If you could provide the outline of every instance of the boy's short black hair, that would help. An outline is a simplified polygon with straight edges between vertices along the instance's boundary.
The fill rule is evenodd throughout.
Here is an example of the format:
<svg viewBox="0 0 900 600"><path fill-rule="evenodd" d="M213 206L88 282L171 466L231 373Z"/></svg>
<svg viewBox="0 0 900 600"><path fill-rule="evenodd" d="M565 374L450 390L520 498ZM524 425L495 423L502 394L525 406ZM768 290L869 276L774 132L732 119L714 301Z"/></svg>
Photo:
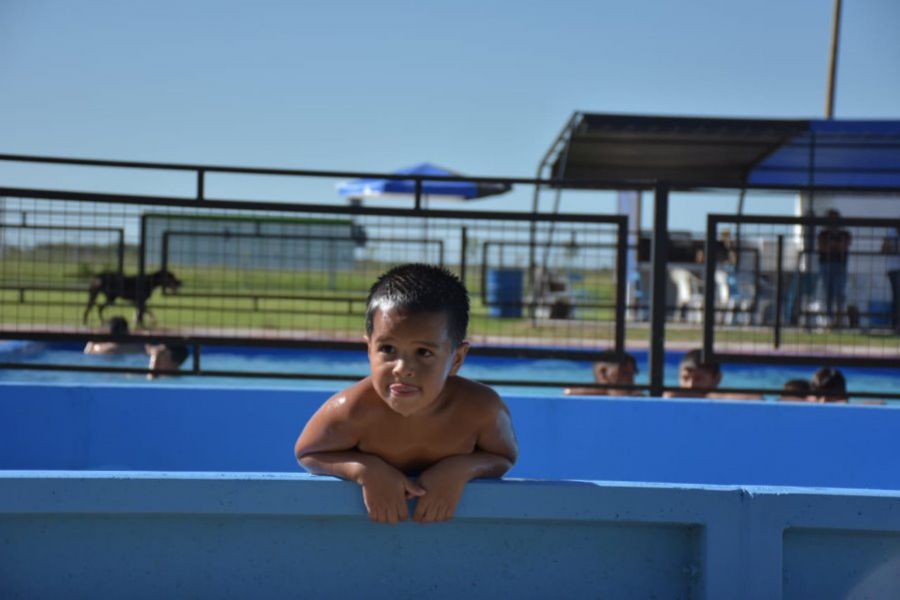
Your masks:
<svg viewBox="0 0 900 600"><path fill-rule="evenodd" d="M110 319L108 323L109 324L110 334L116 336L123 336L129 333L128 321L123 317L119 316L115 316Z"/></svg>
<svg viewBox="0 0 900 600"><path fill-rule="evenodd" d="M627 364L631 366L634 373L638 373L638 369L635 357L629 353L626 352L621 355L621 357L617 357L612 351L607 351L600 354L594 362L597 364L620 365Z"/></svg>
<svg viewBox="0 0 900 600"><path fill-rule="evenodd" d="M789 396L793 397L804 398L812 392L812 387L809 381L802 379L792 379L785 382L782 392L782 396Z"/></svg>
<svg viewBox="0 0 900 600"><path fill-rule="evenodd" d="M392 268L380 276L371 288L368 296L365 320L365 330L367 335L372 336L374 314L377 309L388 307L397 309L403 312L416 313L442 312L446 314L448 334L455 349L465 340L469 316L469 300L467 290L457 276L442 267L419 263L408 263Z"/></svg>
<svg viewBox="0 0 900 600"><path fill-rule="evenodd" d="M176 344L168 345L167 343L166 347L169 352L171 360L178 366L184 363L189 354L187 346L182 344Z"/></svg>
<svg viewBox="0 0 900 600"><path fill-rule="evenodd" d="M714 374L718 375L721 371L720 366L717 362L711 361L702 362L702 351L699 349L695 349L686 353L682 359L679 368L696 369L702 368L711 370Z"/></svg>
<svg viewBox="0 0 900 600"><path fill-rule="evenodd" d="M824 394L831 394L837 396L846 394L846 382L842 373L837 369L822 367L813 376L811 383L812 388L815 393Z"/></svg>

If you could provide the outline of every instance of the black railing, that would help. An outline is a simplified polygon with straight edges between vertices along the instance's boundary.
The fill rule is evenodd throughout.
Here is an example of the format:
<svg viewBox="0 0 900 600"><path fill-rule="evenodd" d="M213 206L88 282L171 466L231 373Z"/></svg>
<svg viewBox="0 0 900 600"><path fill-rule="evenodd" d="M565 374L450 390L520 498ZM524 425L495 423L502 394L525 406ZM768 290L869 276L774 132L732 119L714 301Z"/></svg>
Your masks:
<svg viewBox="0 0 900 600"><path fill-rule="evenodd" d="M666 316L673 304L666 299L668 247L666 229L669 192L682 188L659 181L616 179L579 179L576 183L553 178L455 177L337 171L255 168L75 159L0 154L0 161L117 168L163 170L193 173L197 187L192 193L181 197L0 187L0 196L124 207L202 211L300 214L395 220L427 219L426 224L442 220L455 220L453 236L435 234L428 244L441 243L440 255L453 254L447 261L466 281L472 266L468 250L485 241L478 240L477 223L519 221L531 234L528 239L488 240L489 245L527 246L531 259L526 268L529 294L516 302L486 297L484 283L472 290L485 309L509 304L527 314L535 327L538 308L547 303L537 284L540 280L538 249L547 249L547 238L555 249L565 251L568 240L554 240L553 231L561 223L585 226L607 225L616 242L578 241L581 248L615 248L615 253L608 261L591 268L608 271L614 284L612 298L580 303L576 308L610 311L614 330L606 342L567 347L476 345L474 353L529 356L588 358L611 347L620 356L625 347L625 251L627 223L624 217L541 213L432 210L423 206L423 184L431 180L533 185L535 190L573 188L654 190L655 210L650 298L650 391L655 394L674 389L663 384L663 369ZM412 209L304 204L208 198L208 174L344 178L374 178L415 182ZM323 298L331 304L327 310L278 306L262 307L262 303L319 301L323 299L314 293L243 290L230 290L226 293L196 289L182 291L180 305L171 302L179 297L163 290L162 302L150 301L149 307L158 309L205 310L187 301L221 299L251 302L250 307L226 306L222 310L240 313L304 314L325 317L340 315L358 316L365 289L337 290ZM726 352L715 346L716 314L724 310L709 298L714 289L716 255L707 250L703 345L707 355L724 361L897 366L893 358L884 356L796 355ZM168 328L133 335L127 339L141 341L155 339L185 342L196 346L195 371L202 365L200 349L203 345L236 344L255 346L360 348L360 343L341 339L313 339L279 334L261 338L248 335L216 335L198 328L184 333ZM48 324L27 332L3 322L0 326L0 338L48 340L105 339L100 331ZM148 255L146 223L142 214L137 247L138 275L146 275L155 264L172 265L168 240L176 236L215 237L222 233L183 232L172 228L161 242L167 256ZM785 285L783 259L785 249L782 238L773 288L777 307L771 327L776 351L785 345L784 332L793 325L780 311L789 288ZM33 303L29 291L77 291L77 287L49 282L4 282L1 287L18 291L18 304ZM116 270L123 275L127 269L124 233L119 238ZM489 268L502 268L504 261L491 265L486 248L481 248L480 282ZM44 306L73 307L78 303L57 299L43 300ZM754 217L733 218L719 215L720 221L752 225ZM566 319L548 319L540 324L545 329L565 325ZM748 188L798 190L797 186L744 185ZM815 317L823 312L804 306L799 314L805 318ZM755 312L758 306L724 308L732 313ZM28 223L29 226L64 229L69 226ZM389 236L375 234L369 239L373 243L386 240ZM459 246L458 256L444 247L444 243ZM756 223L788 223L777 218ZM359 228L349 238L358 243ZM707 240L707 248L714 248L717 240ZM862 310L860 316L872 316L874 311ZM538 232L542 226L547 228L543 240ZM756 289L760 287L759 272L756 268ZM299 236L283 233L284 240ZM876 220L882 226L890 221Z"/></svg>

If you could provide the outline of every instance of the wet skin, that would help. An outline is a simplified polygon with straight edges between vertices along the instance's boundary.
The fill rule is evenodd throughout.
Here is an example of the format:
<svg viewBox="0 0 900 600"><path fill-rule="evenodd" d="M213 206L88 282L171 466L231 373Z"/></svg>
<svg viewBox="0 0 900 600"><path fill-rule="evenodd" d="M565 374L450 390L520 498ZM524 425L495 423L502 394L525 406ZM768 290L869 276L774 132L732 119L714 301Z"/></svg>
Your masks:
<svg viewBox="0 0 900 600"><path fill-rule="evenodd" d="M418 497L412 519L421 522L443 521L452 518L466 482L477 477L498 477L511 468L518 451L507 408L493 389L457 376L469 346L454 347L447 333L447 316L442 313L402 313L394 309L376 310L372 334L367 340L371 375L326 401L306 425L294 448L299 463L311 473L333 475L358 482L362 486L364 503L372 521L395 523L408 518L406 499Z"/></svg>
<svg viewBox="0 0 900 600"><path fill-rule="evenodd" d="M598 384L615 385L634 385L635 367L629 362L618 363L596 362L593 367L594 378ZM627 396L642 395L639 390L628 389L575 387L565 389L565 395L595 395L618 396Z"/></svg>

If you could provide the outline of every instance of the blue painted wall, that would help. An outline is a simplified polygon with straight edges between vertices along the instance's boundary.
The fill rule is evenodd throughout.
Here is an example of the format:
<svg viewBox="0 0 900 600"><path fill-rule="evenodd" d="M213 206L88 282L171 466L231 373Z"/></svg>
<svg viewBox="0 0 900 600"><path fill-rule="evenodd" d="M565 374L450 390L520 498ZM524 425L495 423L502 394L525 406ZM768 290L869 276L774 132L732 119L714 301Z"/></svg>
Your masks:
<svg viewBox="0 0 900 600"><path fill-rule="evenodd" d="M609 597L794 598L895 597L900 587L900 480L894 464L900 436L900 412L895 408L716 402L509 397L523 455L512 475L556 481L476 481L466 487L457 515L451 523L424 527L411 523L390 527L369 522L356 484L300 474L292 455L293 441L310 414L328 396L328 392L101 386L0 385L0 597L361 597L384 598ZM885 489L881 490L751 486L755 483ZM634 481L630 483L566 482L563 478Z"/></svg>
<svg viewBox="0 0 900 600"><path fill-rule="evenodd" d="M900 469L893 468L894 458L900 455L900 407L784 404L750 402L508 397L521 447L521 459L509 476L549 479L572 479L742 485L782 485L900 490ZM130 386L75 386L0 384L0 469L46 469L257 472L298 472L293 456L293 443L310 414L327 398L330 392Z"/></svg>

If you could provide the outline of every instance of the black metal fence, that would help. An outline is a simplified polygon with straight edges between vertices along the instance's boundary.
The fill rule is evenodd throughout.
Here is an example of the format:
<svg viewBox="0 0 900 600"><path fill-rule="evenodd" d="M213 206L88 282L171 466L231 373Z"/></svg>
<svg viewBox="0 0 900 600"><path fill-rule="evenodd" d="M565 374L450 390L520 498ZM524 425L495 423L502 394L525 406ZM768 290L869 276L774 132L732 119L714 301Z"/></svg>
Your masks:
<svg viewBox="0 0 900 600"><path fill-rule="evenodd" d="M753 216L709 215L707 228L705 277L703 283L704 350L711 359L728 362L854 366L900 367L900 326L895 301L900 270L900 257L896 243L900 219ZM760 257L757 263L745 259L732 233L740 231L740 248L751 247Z"/></svg>
<svg viewBox="0 0 900 600"><path fill-rule="evenodd" d="M361 348L366 295L375 278L389 267L404 262L438 263L461 276L473 298L470 331L473 352L530 356L591 357L602 351L624 352L624 249L627 242L625 217L590 215L546 215L349 206L199 200L0 188L0 338L51 340L111 340L108 324L113 315L127 318L132 327L124 342L175 341L197 346L193 372L201 372L199 345L215 344L300 347ZM177 287L153 279L160 273L171 274L181 284ZM147 296L145 316L137 315L135 297Z"/></svg>
<svg viewBox="0 0 900 600"><path fill-rule="evenodd" d="M648 337L650 386L654 393L674 389L663 382L665 322L685 321L709 358L724 362L774 362L790 364L900 366L895 318L888 304L889 255L879 246L896 220L843 219L854 241L848 253L848 296L842 307L833 293L829 313L814 230L829 224L823 219L711 215L702 257L692 239L683 249L669 231L655 228L652 241L629 249L625 216L430 210L423 191L427 180L454 180L560 188L560 182L531 179L445 177L136 163L0 155L0 160L97 167L172 170L193 175L197 193L190 198L0 187L0 339L77 341L114 339L107 327L112 316L129 318L132 331L119 342L181 342L195 346L192 373L220 375L203 368L201 346L219 345L332 348L360 348L365 297L374 278L394 264L415 261L442 264L465 280L473 300L470 334L474 353L590 359L607 350L622 357L628 333L633 343ZM414 192L408 209L350 205L225 200L206 197L208 174L322 178L378 177L412 181ZM668 189L663 183L582 181L580 187L655 189L655 221L665 223ZM636 250L638 270L645 278L642 297L625 306L627 250ZM316 373L268 374L253 372L247 376L347 378ZM128 293L147 298L143 319L137 319ZM53 369L98 370L91 367L51 365ZM528 381L528 386L562 385L558 382ZM166 284L164 274L171 274L181 285ZM0 367L41 368L3 363ZM117 301L99 311L115 295Z"/></svg>

